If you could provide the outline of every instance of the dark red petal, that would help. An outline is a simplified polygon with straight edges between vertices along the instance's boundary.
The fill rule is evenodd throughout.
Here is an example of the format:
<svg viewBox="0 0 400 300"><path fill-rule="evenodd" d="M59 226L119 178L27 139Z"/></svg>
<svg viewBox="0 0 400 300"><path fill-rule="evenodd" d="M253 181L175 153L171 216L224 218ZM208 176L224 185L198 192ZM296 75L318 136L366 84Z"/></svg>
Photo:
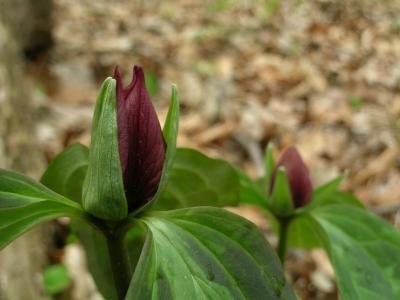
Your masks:
<svg viewBox="0 0 400 300"><path fill-rule="evenodd" d="M124 88L118 67L115 68L114 77L116 81L118 129L119 137L119 150L124 182L125 191L128 202L129 210L131 211L143 205L153 197L157 190L161 175L165 154L166 147L159 122L153 105L145 87L145 79L143 71L140 67L135 66L133 70L133 79L129 85Z"/></svg>
<svg viewBox="0 0 400 300"><path fill-rule="evenodd" d="M313 189L308 168L304 163L299 153L295 147L288 147L282 154L277 162L273 177L271 184L273 185L274 178L278 167L283 166L285 167L287 177L295 207L297 208L305 206L311 199Z"/></svg>

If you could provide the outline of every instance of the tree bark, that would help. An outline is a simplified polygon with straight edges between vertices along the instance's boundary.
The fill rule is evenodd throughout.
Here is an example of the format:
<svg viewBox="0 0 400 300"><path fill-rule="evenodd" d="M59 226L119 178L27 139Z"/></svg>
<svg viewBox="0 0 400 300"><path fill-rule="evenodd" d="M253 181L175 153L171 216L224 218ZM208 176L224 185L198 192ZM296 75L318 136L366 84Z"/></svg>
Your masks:
<svg viewBox="0 0 400 300"><path fill-rule="evenodd" d="M0 0L0 167L22 172L37 179L44 168L44 160L38 146L35 142L35 109L32 103L30 89L24 74L24 59L27 39L32 28L24 32L20 29L28 27L34 24L27 19L35 16L34 12L31 17L23 13L19 14L18 10L26 11L28 2L35 6L36 1L6 0ZM43 294L41 277L42 271L47 262L46 240L43 227L39 227L19 238L0 252L0 300L8 300L49 299ZM19 20L16 16L20 16Z"/></svg>

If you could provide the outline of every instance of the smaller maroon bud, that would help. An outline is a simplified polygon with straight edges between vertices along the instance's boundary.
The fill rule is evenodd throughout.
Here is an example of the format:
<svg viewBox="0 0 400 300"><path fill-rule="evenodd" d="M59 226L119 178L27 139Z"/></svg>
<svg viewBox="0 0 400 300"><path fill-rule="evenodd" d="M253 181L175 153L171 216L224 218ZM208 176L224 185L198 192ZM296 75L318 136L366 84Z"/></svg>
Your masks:
<svg viewBox="0 0 400 300"><path fill-rule="evenodd" d="M270 193L272 193L273 187L275 182L275 178L279 167L283 166L285 169L285 173L288 180L289 185L292 198L295 208L303 207L310 202L312 195L313 190L312 183L310 177L309 171L303 160L301 156L295 147L291 146L283 152L278 160L275 168L271 178Z"/></svg>
<svg viewBox="0 0 400 300"><path fill-rule="evenodd" d="M117 115L118 136L120 161L122 170L125 193L128 204L129 213L150 201L157 191L161 176L165 156L166 146L158 118L145 86L145 78L142 68L134 65L133 72L133 80L124 88L118 67L115 68L114 77L116 81Z"/></svg>

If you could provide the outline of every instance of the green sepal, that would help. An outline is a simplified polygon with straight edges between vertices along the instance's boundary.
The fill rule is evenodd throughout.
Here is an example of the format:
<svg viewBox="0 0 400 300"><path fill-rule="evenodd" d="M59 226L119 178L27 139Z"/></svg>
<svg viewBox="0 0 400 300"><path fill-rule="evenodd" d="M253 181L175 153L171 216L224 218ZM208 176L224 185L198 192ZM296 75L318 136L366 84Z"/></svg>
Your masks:
<svg viewBox="0 0 400 300"><path fill-rule="evenodd" d="M265 183L267 184L266 188L268 189L269 188L268 184L270 183L273 173L275 169L275 162L274 158L273 153L274 148L272 143L269 143L266 148L264 158L264 165L265 173L264 177L265 179ZM268 194L269 190L266 190L267 194Z"/></svg>
<svg viewBox="0 0 400 300"><path fill-rule="evenodd" d="M272 192L270 198L271 209L275 215L284 217L292 215L294 212L294 207L292 198L289 184L285 173L285 169L283 166L278 168L275 179Z"/></svg>
<svg viewBox="0 0 400 300"><path fill-rule="evenodd" d="M115 80L111 78L107 78L102 85L97 101L92 124L92 137L89 155L89 163L87 173L83 185L83 194L82 203L85 210L91 214L101 219L112 221L116 221L124 219L128 213L128 207L125 195L118 146L118 134L116 104L116 84Z"/></svg>

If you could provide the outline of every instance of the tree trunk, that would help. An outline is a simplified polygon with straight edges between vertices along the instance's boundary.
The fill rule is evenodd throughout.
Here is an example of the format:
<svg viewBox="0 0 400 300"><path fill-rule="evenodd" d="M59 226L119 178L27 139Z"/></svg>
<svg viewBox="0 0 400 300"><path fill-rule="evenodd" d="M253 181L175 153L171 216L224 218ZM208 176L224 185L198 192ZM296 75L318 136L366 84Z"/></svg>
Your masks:
<svg viewBox="0 0 400 300"><path fill-rule="evenodd" d="M30 88L24 77L24 56L29 40L28 36L33 32L31 19L38 15L31 11L31 15L26 14L26 10L41 1L1 0L0 5L0 167L22 172L37 179L44 168L44 160L38 146L35 142L35 111L30 96ZM42 271L47 262L46 240L43 227L39 227L19 238L0 252L0 300L11 300L48 299L43 293L42 289L41 278ZM20 28L25 28L23 33Z"/></svg>

